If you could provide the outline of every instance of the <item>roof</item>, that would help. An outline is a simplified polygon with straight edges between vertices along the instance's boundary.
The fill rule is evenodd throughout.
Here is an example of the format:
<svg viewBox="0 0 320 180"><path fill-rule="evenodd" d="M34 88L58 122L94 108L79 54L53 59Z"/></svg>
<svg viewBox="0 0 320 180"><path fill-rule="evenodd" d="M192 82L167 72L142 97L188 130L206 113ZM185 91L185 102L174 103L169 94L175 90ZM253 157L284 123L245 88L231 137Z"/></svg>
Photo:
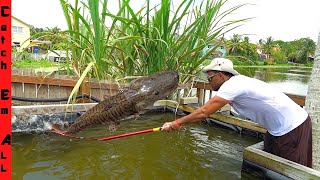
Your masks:
<svg viewBox="0 0 320 180"><path fill-rule="evenodd" d="M30 40L30 42L31 46L35 46L43 44L51 44L51 42L49 41L43 41L35 39L36 40Z"/></svg>
<svg viewBox="0 0 320 180"><path fill-rule="evenodd" d="M13 16L11 17L18 21L30 27L31 26L27 23L26 23L23 21Z"/></svg>

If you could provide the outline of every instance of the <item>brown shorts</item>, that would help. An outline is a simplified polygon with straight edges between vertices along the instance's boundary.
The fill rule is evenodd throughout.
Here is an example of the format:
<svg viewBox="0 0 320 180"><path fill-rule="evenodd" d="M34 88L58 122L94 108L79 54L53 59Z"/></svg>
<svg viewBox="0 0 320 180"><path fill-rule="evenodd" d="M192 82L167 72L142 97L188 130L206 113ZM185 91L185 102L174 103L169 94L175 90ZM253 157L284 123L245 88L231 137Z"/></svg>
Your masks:
<svg viewBox="0 0 320 180"><path fill-rule="evenodd" d="M311 119L308 115L308 117L303 123L293 130L286 134L282 136L274 136L267 132L264 138L264 151L265 151L278 156L298 163L311 168L312 166L312 128Z"/></svg>

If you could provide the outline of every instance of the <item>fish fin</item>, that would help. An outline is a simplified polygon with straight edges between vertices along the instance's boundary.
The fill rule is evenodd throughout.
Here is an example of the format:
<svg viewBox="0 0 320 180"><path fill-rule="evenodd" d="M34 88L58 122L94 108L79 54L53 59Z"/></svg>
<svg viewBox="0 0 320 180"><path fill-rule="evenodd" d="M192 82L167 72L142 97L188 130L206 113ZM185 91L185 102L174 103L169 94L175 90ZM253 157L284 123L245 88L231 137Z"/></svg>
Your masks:
<svg viewBox="0 0 320 180"><path fill-rule="evenodd" d="M117 130L120 126L119 121L118 123L114 122L110 122L109 129L110 132L113 132Z"/></svg>
<svg viewBox="0 0 320 180"><path fill-rule="evenodd" d="M141 117L139 113L135 113L133 114L134 120L136 120L141 118Z"/></svg>
<svg viewBox="0 0 320 180"><path fill-rule="evenodd" d="M60 124L56 124L54 123L52 124L51 125L53 130L55 130L55 131L64 133L66 130L64 126L65 125Z"/></svg>

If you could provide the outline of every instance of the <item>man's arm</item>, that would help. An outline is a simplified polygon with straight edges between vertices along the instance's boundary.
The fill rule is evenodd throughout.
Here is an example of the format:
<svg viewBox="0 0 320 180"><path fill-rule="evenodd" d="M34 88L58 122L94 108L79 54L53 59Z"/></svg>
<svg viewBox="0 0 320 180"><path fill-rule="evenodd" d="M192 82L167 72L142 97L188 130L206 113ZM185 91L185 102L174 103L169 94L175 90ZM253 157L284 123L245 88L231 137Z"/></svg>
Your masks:
<svg viewBox="0 0 320 180"><path fill-rule="evenodd" d="M196 123L201 121L208 117L209 115L214 113L224 106L228 103L228 100L222 98L217 96L215 96L212 98L206 103L201 107L196 110L190 114L182 117L177 120L170 122L165 123L162 128L163 131L168 131L180 128L182 125L187 124Z"/></svg>

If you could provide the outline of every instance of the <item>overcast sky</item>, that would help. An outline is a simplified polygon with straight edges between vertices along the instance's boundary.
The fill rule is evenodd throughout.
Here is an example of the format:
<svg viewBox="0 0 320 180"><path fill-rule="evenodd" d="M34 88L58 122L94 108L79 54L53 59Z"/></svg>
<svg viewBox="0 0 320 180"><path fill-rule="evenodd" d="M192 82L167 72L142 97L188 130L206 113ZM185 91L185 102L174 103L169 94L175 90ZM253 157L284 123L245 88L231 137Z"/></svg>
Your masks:
<svg viewBox="0 0 320 180"><path fill-rule="evenodd" d="M245 25L234 30L229 34L225 35L228 40L232 34L248 34L248 35L253 43L257 43L259 39L265 39L270 36L272 36L274 40L279 40L290 41L301 38L308 37L316 41L317 41L320 30L320 0L241 0L230 0L226 6L234 6L240 3L249 3L255 5L249 5L242 8L237 11L233 16L237 18L256 17L249 22L245 23ZM67 29L64 16L60 4L60 0L12 0L12 15L25 22L36 27L41 28L49 27L51 28L57 26L63 30ZM131 0L131 2L137 2L137 4L143 0ZM109 0L109 2L119 2L116 0Z"/></svg>

